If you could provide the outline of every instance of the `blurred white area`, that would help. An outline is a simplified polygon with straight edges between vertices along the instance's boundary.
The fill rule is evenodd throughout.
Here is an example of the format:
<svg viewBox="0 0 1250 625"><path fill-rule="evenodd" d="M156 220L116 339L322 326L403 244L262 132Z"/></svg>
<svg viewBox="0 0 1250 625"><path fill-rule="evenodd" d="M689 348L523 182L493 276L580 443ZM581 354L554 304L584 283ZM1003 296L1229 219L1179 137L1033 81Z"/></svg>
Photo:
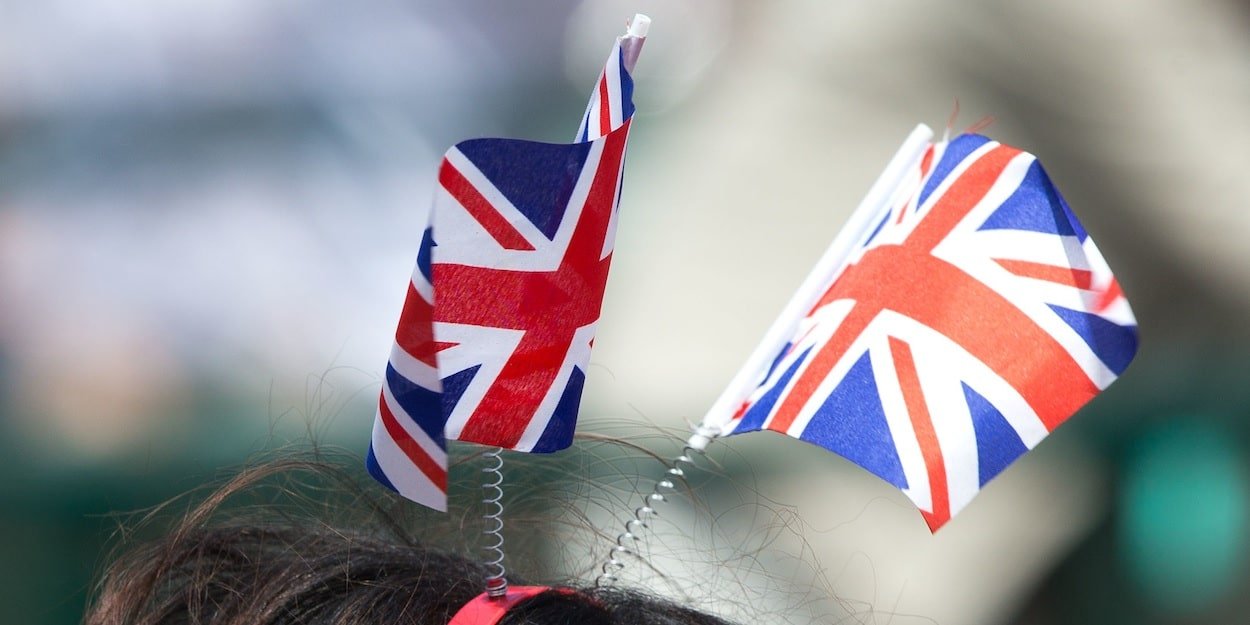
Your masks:
<svg viewBox="0 0 1250 625"><path fill-rule="evenodd" d="M132 113L185 107L210 109L299 99L306 96L356 99L389 95L417 98L437 106L429 97L430 91L456 92L502 76L502 68L470 63L503 43L474 26L469 11L388 1L372 3L367 10L355 10L327 0L256 2L225 0L211 2L138 0L86 4L70 0L10 1L2 5L4 38L0 40L0 81L6 96L0 103L0 112L16 116L58 114L97 115L112 112Z"/></svg>
<svg viewBox="0 0 1250 625"><path fill-rule="evenodd" d="M641 120L663 113L692 95L700 86L714 64L729 44L732 31L733 4L719 0L686 0L682 2L659 0L601 0L580 3L569 13L564 40L565 74L571 84L590 86L601 68L604 42L620 34L622 22L620 16L641 13L651 17L661 30L650 32L645 48L646 62L638 64L633 76L637 85L634 100Z"/></svg>
<svg viewBox="0 0 1250 625"><path fill-rule="evenodd" d="M384 363L422 227L417 209L429 201L435 167L444 145L471 133L500 132L511 92L526 91L558 70L559 47L534 46L507 21L511 14L537 17L556 37L564 31L560 4L526 12L505 8L479 22L480 6L386 2L351 11L334 3L165 3L136 0L99 6L57 1L0 3L0 217L0 248L6 256L0 292L3 352L14 362L10 385L22 411L15 419L39 444L87 455L114 453L160 439L188 413L188 383L269 400L273 412L306 402L305 377L343 367L347 385L369 384Z"/></svg>
<svg viewBox="0 0 1250 625"><path fill-rule="evenodd" d="M959 99L958 129L990 114L999 120L987 133L1037 153L1110 260L1138 311L1146 343L1142 357L1182 340L1243 341L1250 302L1249 194L1250 130L1250 9L1233 2L1165 0L1039 3L785 0L770 3L697 1L383 2L351 6L327 1L95 2L0 0L0 362L19 411L6 417L49 457L72 460L130 453L183 426L195 388L210 388L255 400L257 420L305 400L305 378L338 367L370 396L385 362L419 239L418 207L427 205L440 151L460 138L502 134L556 142L571 134L610 42L636 10L655 18L637 70L638 121L633 129L617 248L582 414L671 426L698 419L748 353L910 128L922 121L940 129ZM842 529L806 535L834 589L881 622L927 621L977 625L1010 619L1012 606L1103 512L1101 470L1082 450L1043 446L1001 478L934 539L899 492L844 465L812 469L811 452L796 453L785 483L760 485L765 494L800 506L805 524ZM735 442L784 467L796 441ZM372 414L340 417L365 431Z"/></svg>

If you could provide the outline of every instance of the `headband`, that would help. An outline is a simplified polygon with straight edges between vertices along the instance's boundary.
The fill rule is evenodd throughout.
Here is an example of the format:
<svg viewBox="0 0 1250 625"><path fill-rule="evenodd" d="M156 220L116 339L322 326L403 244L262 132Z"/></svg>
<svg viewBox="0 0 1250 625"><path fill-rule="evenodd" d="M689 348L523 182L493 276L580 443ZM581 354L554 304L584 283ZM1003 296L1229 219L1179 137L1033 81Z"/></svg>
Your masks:
<svg viewBox="0 0 1250 625"><path fill-rule="evenodd" d="M483 592L462 606L452 618L448 625L495 625L500 622L505 615L520 602L553 589L545 586L509 586L505 595L499 596L492 596L487 592Z"/></svg>

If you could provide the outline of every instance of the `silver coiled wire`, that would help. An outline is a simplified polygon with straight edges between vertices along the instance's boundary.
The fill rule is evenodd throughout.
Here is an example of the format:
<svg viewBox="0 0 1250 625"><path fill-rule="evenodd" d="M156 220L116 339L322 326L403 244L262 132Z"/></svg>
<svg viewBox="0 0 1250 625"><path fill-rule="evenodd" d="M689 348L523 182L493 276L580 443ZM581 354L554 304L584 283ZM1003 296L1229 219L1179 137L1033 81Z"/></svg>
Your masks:
<svg viewBox="0 0 1250 625"><path fill-rule="evenodd" d="M507 595L508 585L506 577L506 569L503 563L505 555L503 548L505 541L502 531L503 527L503 491L502 486L504 479L502 471L503 461L501 447L483 454L489 464L480 471L487 475L482 485L484 492L482 502L485 508L483 516L483 534L489 542L482 547L488 556L484 564L488 571L485 581L485 592L491 597L501 597Z"/></svg>
<svg viewBox="0 0 1250 625"><path fill-rule="evenodd" d="M694 457L705 455L705 445L719 435L719 428L702 425L695 427L694 434L687 441L682 453L667 464L664 477L657 481L651 493L646 496L642 505L635 509L634 514L624 525L624 531L617 536L615 545L611 548L607 561L601 566L601 573L596 580L596 587L610 586L617 581L619 572L627 566L622 559L631 554L638 556L643 530L649 528L649 520L658 515L655 506L668 500L666 496L676 492L676 481L685 482L687 469L695 466Z"/></svg>

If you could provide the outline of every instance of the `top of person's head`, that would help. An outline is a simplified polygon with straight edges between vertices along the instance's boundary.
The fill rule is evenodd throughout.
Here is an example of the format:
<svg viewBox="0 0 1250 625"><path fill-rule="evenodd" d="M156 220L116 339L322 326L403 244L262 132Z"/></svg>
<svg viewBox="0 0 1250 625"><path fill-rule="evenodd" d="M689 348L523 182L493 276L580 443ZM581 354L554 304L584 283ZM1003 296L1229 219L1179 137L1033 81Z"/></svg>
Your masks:
<svg viewBox="0 0 1250 625"><path fill-rule="evenodd" d="M286 459L245 470L179 519L171 529L150 542L122 545L123 552L105 571L83 622L90 625L445 625L460 607L480 593L486 567L463 556L422 545L375 502L364 506L374 521L345 527L325 519L296 515L279 505L262 503L245 516L238 514L223 520L218 513L224 500L258 488L267 480L299 472L334 478L340 470L329 464ZM635 625L723 625L724 621L642 593L618 589L574 587L574 592L548 591L524 601L501 619L500 625L630 624Z"/></svg>

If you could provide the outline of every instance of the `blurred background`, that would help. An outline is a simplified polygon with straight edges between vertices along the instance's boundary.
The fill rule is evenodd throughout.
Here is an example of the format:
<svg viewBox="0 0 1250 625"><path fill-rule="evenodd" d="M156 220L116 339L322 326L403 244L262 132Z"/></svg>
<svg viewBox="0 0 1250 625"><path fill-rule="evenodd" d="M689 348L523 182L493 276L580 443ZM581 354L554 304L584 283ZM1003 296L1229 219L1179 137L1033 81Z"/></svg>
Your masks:
<svg viewBox="0 0 1250 625"><path fill-rule="evenodd" d="M776 436L741 437L712 449L717 469L696 480L700 505L675 502L648 566L627 569L631 582L746 622L995 623L1230 623L1250 609L1250 332L1244 322L1250 310L1250 4L1240 0L1053 0L1043 3L786 0L766 3L714 0L383 1L351 4L325 1L0 1L0 622L75 624L114 522L102 515L156 504L284 440L308 436L363 453L381 376L442 150L462 138L499 135L560 142L571 137L612 39L636 10L656 20L636 73L636 114L613 271L587 386L582 431L643 437L661 454L677 450L675 436L708 407L911 128L920 121L941 129L958 99L957 129L993 115L988 135L1038 154L1115 269L1142 323L1143 350L1124 378L1000 478L935 537L902 494L839 458ZM532 577L584 576L608 543L572 521L547 556L513 566ZM633 476L660 468L627 463L560 492L630 492ZM623 504L581 510L597 525L614 527ZM575 451L543 461L552 472L586 460Z"/></svg>

